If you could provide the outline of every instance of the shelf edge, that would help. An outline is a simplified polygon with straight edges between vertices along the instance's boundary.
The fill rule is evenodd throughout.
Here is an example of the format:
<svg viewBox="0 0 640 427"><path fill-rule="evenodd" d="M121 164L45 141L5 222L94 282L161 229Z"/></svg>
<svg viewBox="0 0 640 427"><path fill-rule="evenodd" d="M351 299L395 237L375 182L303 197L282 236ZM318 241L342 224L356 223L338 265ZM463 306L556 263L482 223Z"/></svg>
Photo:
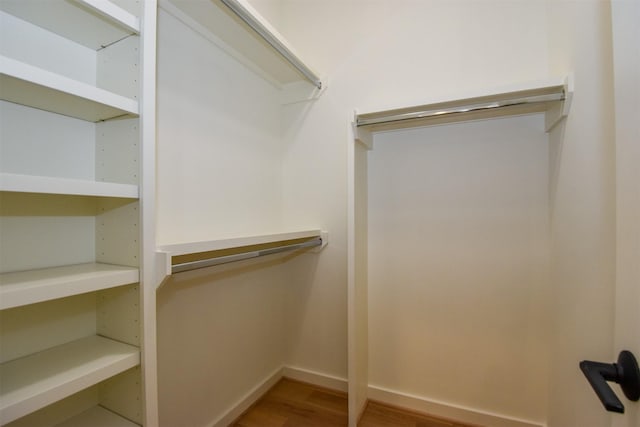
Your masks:
<svg viewBox="0 0 640 427"><path fill-rule="evenodd" d="M138 186L129 184L112 183L75 179L29 175L6 173L0 173L0 191L30 193L68 195L98 197L107 197L136 199L140 196Z"/></svg>
<svg viewBox="0 0 640 427"><path fill-rule="evenodd" d="M92 292L135 283L139 281L139 269L132 267L95 263L90 263L40 269L27 271L0 274L0 310L22 306L80 294Z"/></svg>

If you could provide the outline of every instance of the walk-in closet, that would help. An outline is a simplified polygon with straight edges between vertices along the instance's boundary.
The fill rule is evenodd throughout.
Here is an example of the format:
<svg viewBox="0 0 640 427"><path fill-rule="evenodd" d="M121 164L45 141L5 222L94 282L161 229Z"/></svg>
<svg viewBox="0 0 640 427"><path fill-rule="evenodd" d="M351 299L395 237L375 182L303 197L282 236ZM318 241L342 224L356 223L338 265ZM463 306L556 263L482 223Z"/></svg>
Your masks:
<svg viewBox="0 0 640 427"><path fill-rule="evenodd" d="M315 405L328 411L319 419L350 427L365 426L392 413L391 426L407 412L437 425L503 427L639 427L640 407L628 379L635 374L629 355L639 356L640 127L640 4L633 0L0 0L0 425L8 427L220 427L253 422L262 427L313 418Z"/></svg>

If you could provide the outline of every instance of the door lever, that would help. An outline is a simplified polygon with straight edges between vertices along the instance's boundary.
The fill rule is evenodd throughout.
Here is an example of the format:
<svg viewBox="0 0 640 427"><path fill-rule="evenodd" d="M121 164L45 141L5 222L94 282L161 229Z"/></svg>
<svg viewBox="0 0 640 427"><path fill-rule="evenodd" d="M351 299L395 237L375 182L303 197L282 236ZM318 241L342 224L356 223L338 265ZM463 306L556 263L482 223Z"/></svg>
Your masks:
<svg viewBox="0 0 640 427"><path fill-rule="evenodd" d="M606 410L611 412L624 413L624 406L607 383L607 381L612 381L620 385L625 396L632 401L638 401L640 398L640 372L637 361L632 353L624 349L618 356L617 363L610 364L591 361L584 361L580 362L580 367L595 392L603 404Z"/></svg>

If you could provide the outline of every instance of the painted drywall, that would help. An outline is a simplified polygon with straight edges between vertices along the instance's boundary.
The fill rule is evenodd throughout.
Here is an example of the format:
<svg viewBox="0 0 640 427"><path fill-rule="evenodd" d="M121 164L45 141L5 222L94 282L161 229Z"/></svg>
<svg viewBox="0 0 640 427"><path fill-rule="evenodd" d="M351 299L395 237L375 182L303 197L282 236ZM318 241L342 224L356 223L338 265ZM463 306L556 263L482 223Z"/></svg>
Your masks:
<svg viewBox="0 0 640 427"><path fill-rule="evenodd" d="M547 182L548 166L547 141L541 115L446 126L376 135L373 149L369 154L369 382L372 387L392 390L490 413L542 423L546 416L549 242Z"/></svg>
<svg viewBox="0 0 640 427"><path fill-rule="evenodd" d="M159 417L161 426L211 426L239 403L254 388L266 380L281 368L285 350L284 284L282 264L271 261L256 261L231 264L213 269L207 269L185 273L175 276L162 286L158 293L158 351Z"/></svg>
<svg viewBox="0 0 640 427"><path fill-rule="evenodd" d="M277 93L274 87L246 69L210 42L161 9L159 13L158 46L157 242L161 244L195 241L280 231L281 169L282 146L279 142L280 116L273 103ZM211 426L234 407L255 387L267 379L282 367L286 345L286 331L284 303L285 278L278 258L237 263L178 275L162 285L157 294L159 415L160 426Z"/></svg>
<svg viewBox="0 0 640 427"><path fill-rule="evenodd" d="M286 106L285 114L291 126L286 133L288 149L284 165L284 191L285 215L292 220L314 214L331 226L331 247L346 256L345 228L347 205L345 189L347 166L346 162L349 123L355 109L363 111L422 103L435 98L454 97L459 93L543 78L548 73L545 5L532 2L349 1L324 1L321 8L315 8L310 2L284 1L282 33L327 77L327 91L316 102ZM343 338L345 325L340 311L347 297L344 275L323 289L316 290L324 296L306 300L305 324L297 326L305 344L292 353L291 359L296 365L320 367L326 372L346 376L346 362L332 365L318 356L326 354L323 344L346 359L346 345L335 339L336 333ZM318 263L317 277L335 276L336 269L344 265L344 258L332 265ZM503 414L526 413L521 402L498 409ZM416 376L414 366L393 366L404 372L403 378ZM471 386L479 394L494 394L483 385L477 383ZM425 353L430 343L415 342ZM317 330L335 330L334 334L318 335ZM511 368L515 369L517 361L504 358ZM442 289L444 299L451 299L450 290ZM529 413L540 414L539 403ZM407 384L397 385L400 391L407 390ZM421 323L429 319L428 314L422 314ZM526 298L524 291L513 298ZM376 376L377 368L371 367L370 373ZM491 334L490 325L481 330Z"/></svg>
<svg viewBox="0 0 640 427"><path fill-rule="evenodd" d="M278 93L276 89L232 59L214 44L161 9L159 13L158 58L158 192L157 240L159 245L187 241L197 241L281 231L281 160L283 148L280 142L280 114L277 105Z"/></svg>
<svg viewBox="0 0 640 427"><path fill-rule="evenodd" d="M640 262L640 174L640 124L637 119L640 115L640 46L640 28L637 24L640 19L640 1L613 0L612 11L616 129L616 204L617 208L616 219L617 232L616 253L616 307L614 353L624 350L632 351L636 358L640 357ZM625 415L614 416L613 425L617 427L634 427L640 425L640 403L625 402ZM623 395L617 389L618 397Z"/></svg>
<svg viewBox="0 0 640 427"><path fill-rule="evenodd" d="M569 118L550 134L550 162L551 166L550 195L552 233L551 278L554 291L548 426L553 427L577 426L592 427L610 425L610 414L605 411L578 367L579 362L585 359L614 362L613 337L615 262L615 163L610 6L608 2L592 1L570 2L550 2L549 13L550 67L552 71L575 70L575 93Z"/></svg>
<svg viewBox="0 0 640 427"><path fill-rule="evenodd" d="M228 115L226 104L202 109L215 93L223 93L225 102L237 99L238 91L211 81L211 69L226 79L243 71L204 56L189 40L182 52L199 51L199 61L176 62L167 75L160 57L159 96L178 101L159 104L159 241L164 243L227 231L249 233L246 224L262 229L269 224L328 229L331 239L325 253L314 262L304 258L288 261L286 276L299 284L285 291L285 359L288 365L341 378L347 377L347 267L347 152L349 119L356 108L362 111L421 103L433 99L455 97L460 93L534 80L575 70L578 89L570 120L550 134L549 191L552 227L552 284L557 287L554 321L549 400L549 425L600 425L609 421L592 402L593 397L576 367L581 357L611 358L613 314L613 268L612 151L606 142L611 133L610 69L608 4L600 2L420 1L401 0L323 1L320 8L313 2L283 0L280 10L281 31L327 79L328 89L318 100L285 105L280 130L266 125L267 134L284 133L284 145L272 151L270 143L239 155L232 146L224 163L204 143L195 162L187 162L181 148L191 135L220 135L219 127L206 124ZM244 177L224 165L239 165L247 152L281 170L281 177L263 174L258 186L271 200L249 198ZM522 402L514 400L499 408L499 414L539 418L544 405L537 401L534 408L523 408ZM481 397L476 400L465 398L472 407L493 407L502 395L477 383L473 387ZM181 305L165 312L165 322L188 311L196 292ZM204 185L214 175L224 177L228 190ZM521 303L535 287L530 283L511 297ZM258 91L260 99L271 98L270 90L248 77ZM542 303L518 318L528 320L538 317ZM229 209L218 210L220 194L231 199ZM538 396L544 378L530 384L532 396ZM259 219L242 214L255 211L267 212ZM476 332L492 337L491 324ZM498 339L514 339L508 327ZM447 289L441 289L443 299L456 297ZM255 285L268 276L246 278ZM534 342L537 336L533 332L521 338ZM264 133L266 127L258 123L255 134ZM505 358L512 370L517 361ZM409 389L411 380L397 388ZM419 342L421 352L429 345Z"/></svg>

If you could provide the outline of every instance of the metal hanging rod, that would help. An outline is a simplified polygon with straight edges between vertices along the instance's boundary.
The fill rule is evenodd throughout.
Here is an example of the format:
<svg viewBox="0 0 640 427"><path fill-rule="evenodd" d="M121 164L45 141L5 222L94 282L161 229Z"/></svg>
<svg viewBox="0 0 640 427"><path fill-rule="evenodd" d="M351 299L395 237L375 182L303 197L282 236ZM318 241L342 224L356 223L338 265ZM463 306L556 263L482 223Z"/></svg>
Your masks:
<svg viewBox="0 0 640 427"><path fill-rule="evenodd" d="M429 108L429 106L416 107L415 111L404 112L408 109L396 110L392 110L385 112L371 114L371 117L358 116L356 120L357 127L420 119L439 118L450 116L517 106L541 104L556 101L561 101L565 100L565 91L562 89L556 93L523 97L466 104L457 106L438 108Z"/></svg>
<svg viewBox="0 0 640 427"><path fill-rule="evenodd" d="M281 55L288 62L295 68L318 89L322 89L322 82L319 77L296 56L283 42L273 35L269 29L265 27L263 23L258 20L237 0L221 0L221 2L229 8L233 12Z"/></svg>
<svg viewBox="0 0 640 427"><path fill-rule="evenodd" d="M324 243L321 237L317 237L317 238L307 241L299 243L286 245L270 248L230 255L217 257L172 265L171 271L173 274L213 266L269 255L289 251L320 246Z"/></svg>

